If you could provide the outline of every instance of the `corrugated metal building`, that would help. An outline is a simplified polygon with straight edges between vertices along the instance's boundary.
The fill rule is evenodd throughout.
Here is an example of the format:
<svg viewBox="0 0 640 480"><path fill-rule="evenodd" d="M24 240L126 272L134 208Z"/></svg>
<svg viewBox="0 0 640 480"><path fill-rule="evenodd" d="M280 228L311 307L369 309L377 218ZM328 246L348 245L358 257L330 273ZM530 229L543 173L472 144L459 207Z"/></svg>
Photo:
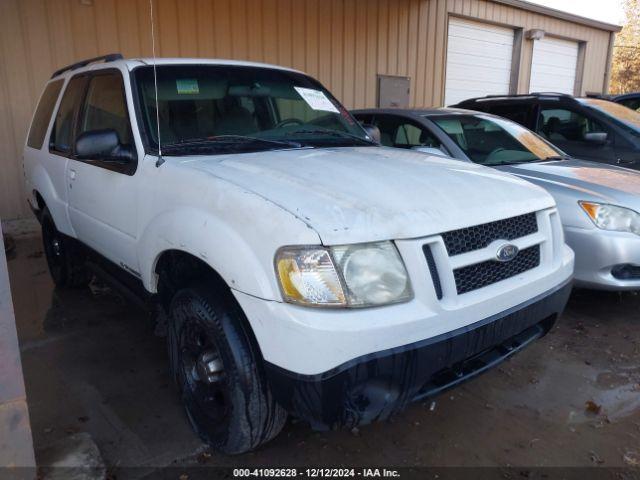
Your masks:
<svg viewBox="0 0 640 480"><path fill-rule="evenodd" d="M292 66L319 78L349 109L376 105L379 101L379 75L409 77L409 106L437 106L480 95L549 90L579 93L606 91L613 38L619 27L514 0L154 0L159 56L209 57L244 59ZM0 11L0 217L7 220L28 214L22 186L21 153L30 119L43 84L55 69L78 60L111 52L120 52L127 57L151 56L150 0L1 0Z"/></svg>

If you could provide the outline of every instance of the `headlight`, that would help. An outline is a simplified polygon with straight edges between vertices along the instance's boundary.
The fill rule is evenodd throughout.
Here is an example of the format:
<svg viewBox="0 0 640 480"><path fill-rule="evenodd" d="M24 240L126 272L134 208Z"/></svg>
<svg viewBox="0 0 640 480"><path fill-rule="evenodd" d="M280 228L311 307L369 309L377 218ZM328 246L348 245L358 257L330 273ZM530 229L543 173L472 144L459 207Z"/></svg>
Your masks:
<svg viewBox="0 0 640 480"><path fill-rule="evenodd" d="M628 232L634 233L640 236L640 214L633 210L626 208L612 205L595 203L593 202L579 201L580 205L597 227L606 230Z"/></svg>
<svg viewBox="0 0 640 480"><path fill-rule="evenodd" d="M276 269L284 299L288 302L311 306L364 307L402 302L412 298L412 290L406 269L396 248L390 241L377 243L328 247L284 247L277 252L275 261Z"/></svg>

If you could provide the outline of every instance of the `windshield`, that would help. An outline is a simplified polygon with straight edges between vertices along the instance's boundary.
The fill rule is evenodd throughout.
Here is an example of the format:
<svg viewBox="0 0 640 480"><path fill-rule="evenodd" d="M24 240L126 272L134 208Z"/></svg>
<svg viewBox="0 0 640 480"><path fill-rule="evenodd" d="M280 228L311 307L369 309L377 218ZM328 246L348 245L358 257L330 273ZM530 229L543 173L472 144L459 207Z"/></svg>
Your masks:
<svg viewBox="0 0 640 480"><path fill-rule="evenodd" d="M640 112L627 107L623 105L605 100L590 98L584 98L578 100L587 107L595 109L607 115L609 118L637 136L640 136Z"/></svg>
<svg viewBox="0 0 640 480"><path fill-rule="evenodd" d="M220 65L159 65L157 69L157 80L161 147L164 154L208 154L305 147L374 145L358 123L335 98L316 81L302 74L281 70L256 67ZM158 131L156 121L155 87L153 67L142 67L135 70L140 112L147 142L152 149L158 149Z"/></svg>
<svg viewBox="0 0 640 480"><path fill-rule="evenodd" d="M473 162L492 166L562 158L564 154L529 130L511 121L477 114L470 115L433 116L429 118L453 140Z"/></svg>

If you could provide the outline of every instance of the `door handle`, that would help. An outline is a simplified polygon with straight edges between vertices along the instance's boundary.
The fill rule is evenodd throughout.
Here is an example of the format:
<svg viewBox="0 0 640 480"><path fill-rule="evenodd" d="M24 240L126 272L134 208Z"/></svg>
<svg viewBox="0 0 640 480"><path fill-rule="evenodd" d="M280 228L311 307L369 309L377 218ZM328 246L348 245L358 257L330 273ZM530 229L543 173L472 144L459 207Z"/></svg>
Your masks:
<svg viewBox="0 0 640 480"><path fill-rule="evenodd" d="M69 172L69 177L71 180L75 180L76 176L76 171L72 169L70 169Z"/></svg>

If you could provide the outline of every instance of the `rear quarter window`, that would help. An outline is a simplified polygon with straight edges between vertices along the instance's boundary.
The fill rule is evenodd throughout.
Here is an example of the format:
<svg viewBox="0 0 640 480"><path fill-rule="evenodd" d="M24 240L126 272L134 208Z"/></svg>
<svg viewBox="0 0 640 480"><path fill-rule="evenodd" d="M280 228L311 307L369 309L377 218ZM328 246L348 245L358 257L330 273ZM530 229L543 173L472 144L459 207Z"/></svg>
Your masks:
<svg viewBox="0 0 640 480"><path fill-rule="evenodd" d="M27 145L32 148L39 149L42 147L51 116L63 84L63 80L58 80L48 84L45 89L41 97L34 116L29 133L27 141Z"/></svg>

